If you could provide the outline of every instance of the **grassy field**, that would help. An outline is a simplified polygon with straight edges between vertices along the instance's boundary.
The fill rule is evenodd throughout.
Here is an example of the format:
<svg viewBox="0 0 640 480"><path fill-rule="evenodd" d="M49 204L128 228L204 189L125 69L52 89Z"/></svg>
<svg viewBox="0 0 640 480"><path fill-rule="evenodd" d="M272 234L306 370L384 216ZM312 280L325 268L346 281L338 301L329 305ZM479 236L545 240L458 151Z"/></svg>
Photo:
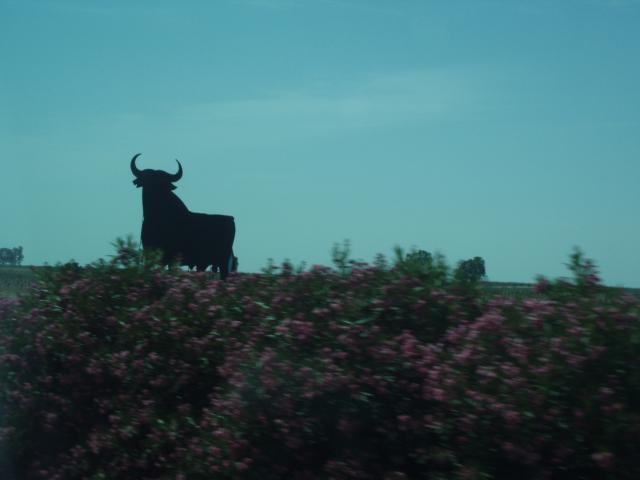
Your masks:
<svg viewBox="0 0 640 480"><path fill-rule="evenodd" d="M19 266L21 267L4 266L0 266L0 298L14 298L21 292L25 291L31 283L37 280L37 270L44 267ZM533 285L524 283L487 282L483 282L483 284L489 294L503 295L515 298L530 297L534 295L532 289Z"/></svg>
<svg viewBox="0 0 640 480"><path fill-rule="evenodd" d="M20 293L26 290L30 284L37 280L37 270L47 267L19 266L20 267L7 266L0 266L0 298L14 298ZM485 290L489 295L499 295L517 299L534 297L538 296L533 291L533 284L512 282L495 282L487 281L482 283ZM623 289L626 291L640 298L640 289Z"/></svg>
<svg viewBox="0 0 640 480"><path fill-rule="evenodd" d="M16 296L21 292L27 289L29 285L33 283L37 278L34 270L42 267L17 266L0 266L0 298L11 298Z"/></svg>

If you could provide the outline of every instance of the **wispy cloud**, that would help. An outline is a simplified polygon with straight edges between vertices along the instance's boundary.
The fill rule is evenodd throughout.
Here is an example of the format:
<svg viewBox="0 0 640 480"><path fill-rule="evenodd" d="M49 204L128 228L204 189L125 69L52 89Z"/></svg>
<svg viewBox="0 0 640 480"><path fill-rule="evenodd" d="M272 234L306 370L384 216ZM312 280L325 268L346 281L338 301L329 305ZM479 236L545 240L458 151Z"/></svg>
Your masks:
<svg viewBox="0 0 640 480"><path fill-rule="evenodd" d="M52 12L60 12L66 14L72 14L95 16L119 16L124 13L144 15L174 15L181 7L177 5L154 3L136 3L130 2L126 3L118 2L91 2L76 0L58 0L54 2L45 2L37 0L3 0L9 5L18 6L22 8L26 7L37 9L46 9Z"/></svg>
<svg viewBox="0 0 640 480"><path fill-rule="evenodd" d="M640 6L640 0L590 0L590 3L602 6L615 8L635 6Z"/></svg>
<svg viewBox="0 0 640 480"><path fill-rule="evenodd" d="M395 2L387 2L386 5L381 2L374 2L370 0L227 0L234 4L242 4L254 7L273 10L279 10L317 6L329 8L338 8L382 13L387 14L400 14L404 9Z"/></svg>
<svg viewBox="0 0 640 480"><path fill-rule="evenodd" d="M185 125L190 125L191 131L209 138L213 135L221 141L242 141L248 133L254 142L269 142L329 135L344 131L384 127L420 121L436 121L458 117L473 108L475 97L473 86L469 83L467 71L446 70L422 70L375 76L356 84L338 89L330 85L318 85L281 92L260 98L214 102L185 108L173 116L178 128L183 129Z"/></svg>
<svg viewBox="0 0 640 480"><path fill-rule="evenodd" d="M242 4L254 7L270 9L286 9L299 6L304 3L302 0L230 0L232 4Z"/></svg>

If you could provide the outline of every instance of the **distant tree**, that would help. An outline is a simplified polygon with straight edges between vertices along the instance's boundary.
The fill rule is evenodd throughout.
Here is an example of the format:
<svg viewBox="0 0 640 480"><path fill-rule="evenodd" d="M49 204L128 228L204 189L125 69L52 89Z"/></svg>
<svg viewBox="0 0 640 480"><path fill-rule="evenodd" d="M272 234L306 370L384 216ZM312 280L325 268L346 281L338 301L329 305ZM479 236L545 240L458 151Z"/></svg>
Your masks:
<svg viewBox="0 0 640 480"><path fill-rule="evenodd" d="M351 242L346 238L343 242L342 248L338 243L335 243L332 249L332 257L333 263L336 267L339 273L343 275L346 275L350 273L352 269L352 262L349 258L351 253Z"/></svg>
<svg viewBox="0 0 640 480"><path fill-rule="evenodd" d="M22 246L10 249L8 248L0 248L0 265L10 265L14 266L19 265L22 263L24 257L23 252Z"/></svg>
<svg viewBox="0 0 640 480"><path fill-rule="evenodd" d="M399 272L412 276L418 276L434 287L443 287L449 284L449 280L451 276L450 271L443 255L436 252L433 256L430 252L423 250L412 250L405 254L399 246L394 248L396 259L394 266Z"/></svg>
<svg viewBox="0 0 640 480"><path fill-rule="evenodd" d="M24 247L20 246L13 249L15 253L15 265L21 265L22 262L24 258L23 252L23 248Z"/></svg>
<svg viewBox="0 0 640 480"><path fill-rule="evenodd" d="M12 254L11 249L5 248L0 248L0 265L9 265L11 261Z"/></svg>
<svg viewBox="0 0 640 480"><path fill-rule="evenodd" d="M407 261L414 262L415 264L427 267L433 263L433 258L432 254L424 250L417 250L407 254L406 259Z"/></svg>
<svg viewBox="0 0 640 480"><path fill-rule="evenodd" d="M463 281L476 282L480 280L486 276L485 263L481 257L476 256L472 259L461 261L458 264L455 274L456 278Z"/></svg>

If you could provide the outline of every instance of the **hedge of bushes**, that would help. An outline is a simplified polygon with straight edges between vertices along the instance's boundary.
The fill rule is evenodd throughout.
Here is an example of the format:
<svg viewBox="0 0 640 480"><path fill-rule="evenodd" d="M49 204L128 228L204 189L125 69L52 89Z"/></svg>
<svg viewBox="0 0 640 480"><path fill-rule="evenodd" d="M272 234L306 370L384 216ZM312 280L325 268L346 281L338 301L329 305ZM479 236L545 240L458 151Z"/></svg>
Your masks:
<svg viewBox="0 0 640 480"><path fill-rule="evenodd" d="M392 266L379 257L373 267L337 257L338 269L317 266L307 270L271 266L260 274L233 275L224 283L207 274L165 270L122 241L112 262L101 261L85 268L70 264L47 270L38 286L18 301L0 301L0 453L4 478L27 479L421 479L640 479L640 305L637 299L602 287L593 265L577 251L572 257L573 282L554 282L540 278L537 299L486 298L476 283L459 283L439 257L427 265L405 260L401 254Z"/></svg>

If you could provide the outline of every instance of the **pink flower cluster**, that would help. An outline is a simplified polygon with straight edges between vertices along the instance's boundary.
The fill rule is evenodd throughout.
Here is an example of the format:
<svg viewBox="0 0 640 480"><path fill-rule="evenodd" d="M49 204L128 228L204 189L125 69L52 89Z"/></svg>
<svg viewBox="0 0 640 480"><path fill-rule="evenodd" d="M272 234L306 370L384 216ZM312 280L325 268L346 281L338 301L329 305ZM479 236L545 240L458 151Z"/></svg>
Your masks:
<svg viewBox="0 0 640 480"><path fill-rule="evenodd" d="M492 298L475 289L463 289L426 272L358 265L345 274L320 266L296 274L289 264L265 274L233 275L224 283L203 274L162 269L127 248L110 261L83 268L71 264L52 269L39 285L19 302L0 301L0 449L17 478L70 479L82 478L269 479L487 478L503 479L601 478L640 479L640 370L636 367L640 343L640 304L636 298L613 294L598 284L589 264L582 265L576 283L541 281L535 299Z"/></svg>

